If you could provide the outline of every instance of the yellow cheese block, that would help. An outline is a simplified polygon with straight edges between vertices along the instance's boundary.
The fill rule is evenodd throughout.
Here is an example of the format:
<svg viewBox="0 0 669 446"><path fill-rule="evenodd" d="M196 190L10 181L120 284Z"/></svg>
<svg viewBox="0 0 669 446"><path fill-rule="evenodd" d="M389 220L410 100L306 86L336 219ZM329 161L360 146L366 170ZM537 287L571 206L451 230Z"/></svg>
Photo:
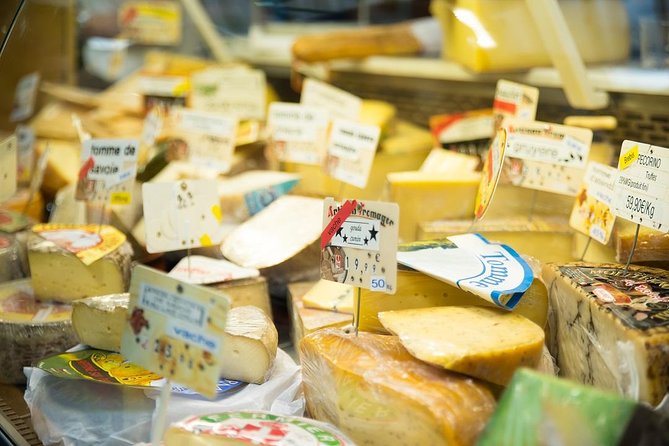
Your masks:
<svg viewBox="0 0 669 446"><path fill-rule="evenodd" d="M12 210L16 212L23 213L34 221L39 222L43 222L45 203L44 198L38 189L31 198L29 188L19 188L15 194L8 200L0 204L0 208ZM30 203L27 202L30 198Z"/></svg>
<svg viewBox="0 0 669 446"><path fill-rule="evenodd" d="M637 243L631 262L669 261L669 233L663 233L641 225ZM636 228L636 224L621 219L617 219L613 235L613 244L615 248L616 256L616 260L621 263L625 263L629 257L633 244Z"/></svg>
<svg viewBox="0 0 669 446"><path fill-rule="evenodd" d="M369 125L378 126L381 130L381 135L387 134L391 127L397 112L396 107L388 102L377 100L363 99L358 120L362 123Z"/></svg>
<svg viewBox="0 0 669 446"><path fill-rule="evenodd" d="M399 235L401 241L408 242L416 240L419 222L446 219L453 219L472 218L474 214L475 200L481 178L480 173L474 172L465 172L448 175L418 171L410 172L392 172L387 178L389 201L398 203L400 207L400 222Z"/></svg>
<svg viewBox="0 0 669 446"><path fill-rule="evenodd" d="M392 130L389 134L382 138L379 144L379 149L382 153L390 155L395 154L424 153L433 147L433 138L429 130L406 121L401 120L397 120Z"/></svg>
<svg viewBox="0 0 669 446"><path fill-rule="evenodd" d="M361 289L360 330L381 333L386 332L379 320L378 314L385 311L456 305L464 306L471 305L496 308L494 304L473 294L419 272L400 269L397 276L397 292L393 296ZM540 280L536 278L513 311L531 320L541 327L545 327L548 315L548 296L546 288Z"/></svg>
<svg viewBox="0 0 669 446"><path fill-rule="evenodd" d="M50 139L48 140L38 140L36 146L36 156L40 157L48 145L50 151L42 185L42 191L48 195L53 196L62 188L70 184L76 183L81 162L80 157L80 145L74 142Z"/></svg>
<svg viewBox="0 0 669 446"><path fill-rule="evenodd" d="M518 367L538 367L541 358L544 341L544 332L539 326L523 316L500 309L477 307L452 306L383 312L378 317L386 329L399 337L402 344L414 357L434 365L500 385L506 385Z"/></svg>
<svg viewBox="0 0 669 446"><path fill-rule="evenodd" d="M315 284L303 297L303 303L306 308L325 310L344 313L353 314L354 294L354 287L340 283L322 279Z"/></svg>
<svg viewBox="0 0 669 446"><path fill-rule="evenodd" d="M474 172L481 163L480 157L461 153L437 147L432 149L430 153L419 170L422 172L441 173L449 173Z"/></svg>
<svg viewBox="0 0 669 446"><path fill-rule="evenodd" d="M376 335L370 333L348 334L336 329L325 329L305 337L300 346L300 353L303 376L303 385L308 412L313 418L336 425L359 445L376 446L403 445L473 445L496 406L493 395L483 384L473 379L429 365L412 357L401 345L397 337Z"/></svg>
<svg viewBox="0 0 669 446"><path fill-rule="evenodd" d="M570 217L574 202L574 197L524 188L507 184L499 184L494 195L493 200L484 218L487 219L494 218L526 216L527 218L541 215L553 217L557 216Z"/></svg>
<svg viewBox="0 0 669 446"><path fill-rule="evenodd" d="M615 261L616 253L611 241L606 245L600 243L579 232L575 232L572 241L572 257L576 260L595 263L614 263ZM588 240L590 240L589 246L588 244Z"/></svg>
<svg viewBox="0 0 669 446"><path fill-rule="evenodd" d="M268 316L272 317L272 310L267 281L265 277L261 276L251 278L241 279L223 282L207 285L223 292L230 298L231 308L243 306L254 306L259 308L265 312Z"/></svg>

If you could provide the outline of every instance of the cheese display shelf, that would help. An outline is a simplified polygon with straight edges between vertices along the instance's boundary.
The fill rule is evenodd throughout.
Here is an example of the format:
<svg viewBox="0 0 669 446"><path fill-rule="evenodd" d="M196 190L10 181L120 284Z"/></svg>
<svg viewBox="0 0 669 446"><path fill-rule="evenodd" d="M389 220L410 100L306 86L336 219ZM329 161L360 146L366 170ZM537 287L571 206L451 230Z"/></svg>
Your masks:
<svg viewBox="0 0 669 446"><path fill-rule="evenodd" d="M587 445L669 445L669 236L665 229L668 171L662 167L669 141L667 68L634 68L633 12L625 0L557 1L429 0L404 10L407 21L380 25L266 23L272 20L350 17L350 2L329 2L332 12L310 6L253 4L250 18L232 4L224 14L212 1L188 0L87 2L31 0L0 8L0 390L0 445L22 445L329 445ZM641 159L653 194L614 221L616 194ZM220 31L232 21L252 20L247 36L223 38ZM566 68L552 57L557 42L574 65ZM565 18L536 27L559 6ZM371 11L386 11L382 2L371 2ZM578 80L566 77L584 63Z"/></svg>

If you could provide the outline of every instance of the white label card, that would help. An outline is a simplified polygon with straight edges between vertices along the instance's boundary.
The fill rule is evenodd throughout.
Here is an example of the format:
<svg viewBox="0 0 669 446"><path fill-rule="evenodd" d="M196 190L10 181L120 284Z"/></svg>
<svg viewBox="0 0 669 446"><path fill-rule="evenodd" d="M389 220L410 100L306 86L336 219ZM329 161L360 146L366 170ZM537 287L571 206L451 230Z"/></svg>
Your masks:
<svg viewBox="0 0 669 446"><path fill-rule="evenodd" d="M15 122L24 120L30 118L34 112L34 108L41 76L37 71L24 76L19 79L15 92L14 102L10 117L10 121Z"/></svg>
<svg viewBox="0 0 669 446"><path fill-rule="evenodd" d="M328 113L323 109L291 103L274 102L270 104L268 120L268 131L270 136L272 149L279 160L307 164L320 165L325 154L326 136L329 120Z"/></svg>
<svg viewBox="0 0 669 446"><path fill-rule="evenodd" d="M0 203L5 201L10 198L15 194L17 187L17 139L15 135L13 135L0 142Z"/></svg>
<svg viewBox="0 0 669 446"><path fill-rule="evenodd" d="M193 85L192 108L200 110L234 116L241 120L246 119L264 120L266 112L266 79L263 71L254 69L235 67L237 68L211 68L194 74L192 78Z"/></svg>
<svg viewBox="0 0 669 446"><path fill-rule="evenodd" d="M357 121L359 119L362 105L362 101L359 97L333 86L313 79L305 79L303 86L300 102L303 105L315 107L327 110L332 118L338 118Z"/></svg>
<svg viewBox="0 0 669 446"><path fill-rule="evenodd" d="M151 253L179 250L204 246L210 246L221 242L219 227L221 219L221 212L218 195L217 182L213 180L184 180L179 182L149 183L143 183L143 203L145 220L147 251Z"/></svg>
<svg viewBox="0 0 669 446"><path fill-rule="evenodd" d="M105 201L109 199L113 204L129 204L132 188L136 174L139 145L138 140L124 139L89 139L83 142L81 154L81 165L76 195L77 200L96 201ZM119 199L117 194L121 194L123 198Z"/></svg>
<svg viewBox="0 0 669 446"><path fill-rule="evenodd" d="M612 232L615 219L611 209L614 199L614 188L618 175L617 170L611 166L589 161L581 188L576 197L570 218L570 226L582 233L603 244L607 244Z"/></svg>
<svg viewBox="0 0 669 446"><path fill-rule="evenodd" d="M327 173L334 178L361 188L366 186L380 137L380 128L351 121L335 119L331 130L326 167Z"/></svg>
<svg viewBox="0 0 669 446"><path fill-rule="evenodd" d="M504 118L516 118L526 121L532 121L535 119L539 96L539 91L537 88L501 79L497 83L495 96L493 104L493 113L495 117L495 131L501 125Z"/></svg>
<svg viewBox="0 0 669 446"><path fill-rule="evenodd" d="M259 277L259 270L252 268L244 268L226 260L196 255L182 258L178 264L170 271L168 275L184 282L198 284L208 284L255 277Z"/></svg>
<svg viewBox="0 0 669 446"><path fill-rule="evenodd" d="M617 216L665 233L669 231L669 149L657 146L626 140L622 145L619 161L619 176L616 182L614 192L614 212Z"/></svg>

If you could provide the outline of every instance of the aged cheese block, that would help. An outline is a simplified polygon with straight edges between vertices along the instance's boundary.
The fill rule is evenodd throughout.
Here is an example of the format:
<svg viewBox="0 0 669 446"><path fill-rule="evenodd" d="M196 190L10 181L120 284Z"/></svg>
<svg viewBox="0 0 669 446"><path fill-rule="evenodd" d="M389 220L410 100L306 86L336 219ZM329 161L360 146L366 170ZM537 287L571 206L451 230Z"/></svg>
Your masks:
<svg viewBox="0 0 669 446"><path fill-rule="evenodd" d="M273 446L353 446L352 442L336 429L330 425L310 419L290 416L280 416L262 412L225 412L221 413L199 416L192 416L171 425L165 433L164 442L165 446L205 446L209 445L224 446L246 446L250 445Z"/></svg>
<svg viewBox="0 0 669 446"><path fill-rule="evenodd" d="M340 283L321 279L303 296L304 307L309 308L317 309L353 314L354 294L354 287Z"/></svg>
<svg viewBox="0 0 669 446"><path fill-rule="evenodd" d="M509 246L519 253L537 258L543 262L566 262L576 260L572 255L572 248L574 232L570 227L566 218L560 217L535 216L530 219L526 216L503 218L486 218L474 224L471 220L443 220L423 223L419 224L418 239L423 240L439 239L463 233L479 233L492 242L500 242Z"/></svg>
<svg viewBox="0 0 669 446"><path fill-rule="evenodd" d="M379 319L387 330L399 337L402 344L414 357L434 365L500 385L506 385L518 367L536 367L540 362L544 340L544 333L541 327L521 315L495 308L450 306L383 312L379 314Z"/></svg>
<svg viewBox="0 0 669 446"><path fill-rule="evenodd" d="M224 292L230 298L231 308L250 305L261 308L267 315L271 317L272 313L271 303L268 288L267 281L263 276L229 281L208 285Z"/></svg>
<svg viewBox="0 0 669 446"><path fill-rule="evenodd" d="M31 234L27 242L29 266L31 271L33 288L38 299L69 301L80 298L125 292L129 283L132 251L130 245L126 242L109 254L89 265L85 264L70 251L59 246L55 241L59 232L66 238L78 237L75 233L92 235L90 227L74 225L50 232L49 240L35 233Z"/></svg>
<svg viewBox="0 0 669 446"><path fill-rule="evenodd" d="M632 259L634 263L641 262L660 261L669 262L669 233L665 233L641 226L639 232L638 240L634 252ZM621 263L626 263L633 245L636 229L636 225L629 222L618 219L614 228L613 239L613 244L615 248L616 260Z"/></svg>
<svg viewBox="0 0 669 446"><path fill-rule="evenodd" d="M26 277L28 269L22 254L20 243L14 235L4 234L0 231L0 283L20 279Z"/></svg>
<svg viewBox="0 0 669 446"><path fill-rule="evenodd" d="M81 161L80 160L80 144L70 141L50 140L38 140L36 147L36 156L40 157L48 145L50 151L42 185L42 191L51 196L55 195L60 189L70 184L76 183Z"/></svg>
<svg viewBox="0 0 669 446"><path fill-rule="evenodd" d="M416 240L418 222L444 219L456 219L473 217L475 198L481 179L480 172L462 172L445 175L441 173L435 173L415 171L416 172L397 172L387 175L387 182L389 201L398 203L400 207L400 225L399 234L402 241L407 242Z"/></svg>
<svg viewBox="0 0 669 446"><path fill-rule="evenodd" d="M350 326L353 322L353 318L350 314L310 308L305 308L302 297L314 287L317 282L296 282L288 285L288 302L292 328L291 335L291 339L294 345L298 346L303 337L318 330L325 328L342 328Z"/></svg>
<svg viewBox="0 0 669 446"><path fill-rule="evenodd" d="M119 352L121 347L121 335L125 324L129 299L129 293L122 293L84 298L72 301L72 325L81 343L97 349Z"/></svg>
<svg viewBox="0 0 669 446"><path fill-rule="evenodd" d="M310 415L316 419L332 423L350 436L357 444L374 446L405 445L473 445L495 407L495 401L489 390L476 380L432 366L414 358L402 347L397 337L366 333L348 334L336 329L324 329L307 336L301 341L300 350L305 397Z"/></svg>
<svg viewBox="0 0 669 446"><path fill-rule="evenodd" d="M403 269L399 269L397 277L397 290L395 295L386 295L361 288L360 329L378 333L387 333L378 318L379 313L385 311L457 305L473 305L495 308L494 304L466 291L416 271ZM548 297L546 288L541 281L536 278L513 311L528 318L541 327L546 325L548 314Z"/></svg>
<svg viewBox="0 0 669 446"><path fill-rule="evenodd" d="M549 291L552 312L549 320L551 335L548 344L552 354L555 358L561 375L579 382L614 391L631 398L647 402L653 405L658 404L669 388L669 357L666 352L669 341L669 273L663 270L631 265L628 272L619 264L599 264L573 263L545 265L543 269L543 277Z"/></svg>
<svg viewBox="0 0 669 446"><path fill-rule="evenodd" d="M0 365L0 383L16 384L25 382L23 367L30 366L36 361L53 354L60 353L77 344L77 338L72 328L71 317L72 309L70 305L38 302L34 298L29 278L17 281L7 282L0 285Z"/></svg>

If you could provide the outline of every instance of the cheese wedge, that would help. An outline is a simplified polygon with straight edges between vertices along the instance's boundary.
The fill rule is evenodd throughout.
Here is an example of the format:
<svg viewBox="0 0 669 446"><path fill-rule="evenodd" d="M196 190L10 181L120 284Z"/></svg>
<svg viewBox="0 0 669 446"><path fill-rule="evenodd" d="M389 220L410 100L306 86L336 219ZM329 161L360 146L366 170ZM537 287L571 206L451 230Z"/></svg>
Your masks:
<svg viewBox="0 0 669 446"><path fill-rule="evenodd" d="M469 305L496 308L494 304L473 294L419 272L400 269L397 276L397 291L393 296L361 289L360 323L359 330L381 333L387 332L379 320L378 314L384 311L458 305L462 306ZM546 288L540 280L536 278L513 311L526 317L541 327L545 327L548 316L548 295Z"/></svg>
<svg viewBox="0 0 669 446"><path fill-rule="evenodd" d="M340 283L322 279L315 284L303 297L304 307L309 308L318 309L344 313L353 314L354 296L354 287Z"/></svg>
<svg viewBox="0 0 669 446"><path fill-rule="evenodd" d="M348 334L336 329L324 329L305 337L300 345L300 355L303 374L303 383L308 412L316 419L334 424L358 444L372 446L405 445L473 445L495 407L495 401L490 391L478 381L434 367L414 358L402 347L397 337L377 335L368 333Z"/></svg>
<svg viewBox="0 0 669 446"><path fill-rule="evenodd" d="M599 264L574 263L545 265L542 274L550 293L552 311L550 319L551 333L548 344L560 371L560 375L602 389L614 391L633 399L644 401L654 406L660 402L669 388L669 356L665 353L669 342L669 312L666 300L669 296L669 273L664 270L631 265L628 272L619 264Z"/></svg>
<svg viewBox="0 0 669 446"><path fill-rule="evenodd" d="M523 316L500 309L477 307L466 307L452 306L383 312L379 314L379 318L385 328L392 333L399 336L401 343L414 357L434 365L500 385L506 385L518 367L538 367L541 358L544 341L544 332L540 327Z"/></svg>
<svg viewBox="0 0 669 446"><path fill-rule="evenodd" d="M272 313L271 303L267 281L263 276L251 278L234 280L208 285L223 292L230 298L231 308L251 305L259 308L271 317Z"/></svg>
<svg viewBox="0 0 669 446"><path fill-rule="evenodd" d="M72 302L72 324L75 332L81 343L97 349L119 352L121 347L121 338L126 320L129 297L129 293L116 294L90 297L76 300Z"/></svg>

